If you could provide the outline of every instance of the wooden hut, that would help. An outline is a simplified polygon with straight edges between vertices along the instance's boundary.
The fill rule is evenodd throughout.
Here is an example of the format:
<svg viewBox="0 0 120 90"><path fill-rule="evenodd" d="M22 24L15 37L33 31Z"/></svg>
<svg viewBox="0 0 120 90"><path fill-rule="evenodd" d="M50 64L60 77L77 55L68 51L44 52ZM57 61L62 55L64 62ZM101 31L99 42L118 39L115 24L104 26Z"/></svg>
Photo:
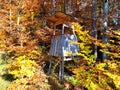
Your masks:
<svg viewBox="0 0 120 90"><path fill-rule="evenodd" d="M78 45L71 43L72 42L77 42L77 37L74 31L74 27L72 26L71 22L75 20L70 16L61 12L58 12L47 19L48 22L52 22L54 27L53 32L53 37L51 41L50 52L51 58L52 56L61 57L60 69L59 74L60 79L63 79L64 77L64 61L72 60L72 56L77 56L77 52L79 51ZM50 59L50 62L49 71L50 73L51 65L52 59ZM56 36L56 32L59 32L60 29L60 31L59 35L57 34Z"/></svg>

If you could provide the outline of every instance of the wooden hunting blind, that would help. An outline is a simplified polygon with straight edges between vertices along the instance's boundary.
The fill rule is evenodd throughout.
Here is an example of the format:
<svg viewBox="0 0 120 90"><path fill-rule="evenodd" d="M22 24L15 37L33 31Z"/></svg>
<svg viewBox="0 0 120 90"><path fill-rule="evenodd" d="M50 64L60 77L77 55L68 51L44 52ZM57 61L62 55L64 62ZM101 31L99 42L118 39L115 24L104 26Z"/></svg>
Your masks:
<svg viewBox="0 0 120 90"><path fill-rule="evenodd" d="M52 22L54 27L53 32L53 37L51 41L50 52L51 57L53 56L60 57L61 57L60 69L59 74L60 79L63 79L64 75L64 61L67 61L72 60L72 56L77 56L77 52L79 51L79 48L77 44L71 43L73 42L77 42L77 37L74 31L74 28L71 23L74 19L70 16L61 12L59 12L55 14L47 19L48 22ZM50 72L52 61L51 63L51 58L50 60L49 72ZM60 28L60 32L59 35L56 35L56 32L59 31Z"/></svg>

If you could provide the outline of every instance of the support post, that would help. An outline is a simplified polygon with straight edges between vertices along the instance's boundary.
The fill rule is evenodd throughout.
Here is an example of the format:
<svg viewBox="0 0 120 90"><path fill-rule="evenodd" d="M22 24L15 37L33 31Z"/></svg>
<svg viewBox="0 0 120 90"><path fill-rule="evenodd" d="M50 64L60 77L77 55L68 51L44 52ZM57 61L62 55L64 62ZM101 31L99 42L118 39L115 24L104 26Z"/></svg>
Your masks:
<svg viewBox="0 0 120 90"><path fill-rule="evenodd" d="M61 71L62 73L61 69L62 65L61 66L61 62L60 60L59 72L59 79L61 79Z"/></svg>
<svg viewBox="0 0 120 90"><path fill-rule="evenodd" d="M64 57L62 57L61 60L60 64L59 77L60 80L64 80Z"/></svg>
<svg viewBox="0 0 120 90"><path fill-rule="evenodd" d="M49 61L50 65L49 63L49 68L47 73L50 74L51 73L52 61L52 57L51 55Z"/></svg>

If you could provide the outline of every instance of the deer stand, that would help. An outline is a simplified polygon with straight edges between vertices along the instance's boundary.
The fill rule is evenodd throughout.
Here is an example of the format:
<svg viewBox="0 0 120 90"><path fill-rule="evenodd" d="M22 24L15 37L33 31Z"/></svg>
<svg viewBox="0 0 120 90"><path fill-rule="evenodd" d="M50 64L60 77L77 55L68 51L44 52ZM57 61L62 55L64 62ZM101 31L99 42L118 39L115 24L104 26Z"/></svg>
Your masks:
<svg viewBox="0 0 120 90"><path fill-rule="evenodd" d="M59 72L59 79L62 80L64 79L64 62L67 61L72 60L73 55L74 56L78 56L77 55L76 53L80 50L79 49L78 45L71 43L72 42L77 42L77 37L74 31L74 27L69 23L62 22L56 25L55 23L54 27L53 38L51 39L50 54L51 55L49 67L48 73L52 72L51 71L52 63L52 58L53 56L58 57L62 58L61 59L60 61ZM58 25L60 24L62 25L62 29L59 36L58 34L57 36L56 32L57 30L56 26ZM68 33L68 31L66 34L65 29L72 31ZM60 16L59 19L61 19ZM62 17L63 20L63 15ZM66 14L62 14L64 15Z"/></svg>

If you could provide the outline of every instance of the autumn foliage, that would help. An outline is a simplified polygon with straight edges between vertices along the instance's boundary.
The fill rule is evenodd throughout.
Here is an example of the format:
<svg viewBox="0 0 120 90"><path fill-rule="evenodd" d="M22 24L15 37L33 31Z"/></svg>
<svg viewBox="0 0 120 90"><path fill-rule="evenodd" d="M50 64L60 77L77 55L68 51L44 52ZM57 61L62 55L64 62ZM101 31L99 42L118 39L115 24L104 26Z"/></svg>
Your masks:
<svg viewBox="0 0 120 90"><path fill-rule="evenodd" d="M120 90L120 61L119 63L120 57L120 36L119 21L117 25L113 24L113 20L115 19L119 20L119 14L118 17L114 14L117 9L120 14L120 1L114 0L109 1L110 6L108 15L109 21L108 27L105 32L103 29L104 15L103 7L105 3L99 0L94 1L88 0L47 0L0 0L0 68L0 81L1 85L3 85L1 78L5 80L11 78L8 85L6 90L54 90L53 86L57 90L86 90ZM75 22L72 22L73 27L74 25L75 32L78 38L78 42L70 42L79 45L80 50L77 54L78 58L72 61L72 64L68 62L65 62L65 77L63 82L58 79L58 74L54 73L59 71L58 66L60 62L60 58L54 57L56 59L51 63L53 64L52 75L47 75L43 69L48 69L49 51L52 35L53 37L53 24L47 23L47 18L52 15L57 11L61 11L72 16ZM96 28L98 37L96 38L91 35L92 30L91 29L91 25L95 18L96 20ZM92 7L94 2L98 1L97 2L96 12L96 16L93 20L92 16L94 12ZM103 42L105 38L103 36L104 32L107 35L109 36L108 42ZM103 61L101 53L107 54L109 58L104 60ZM97 47L97 53L98 57L94 56L94 47ZM57 30L56 35L60 35L60 30ZM69 78L66 78L67 74ZM72 1L72 3L69 2ZM106 1L108 0L103 0ZM114 1L114 6L113 4Z"/></svg>

